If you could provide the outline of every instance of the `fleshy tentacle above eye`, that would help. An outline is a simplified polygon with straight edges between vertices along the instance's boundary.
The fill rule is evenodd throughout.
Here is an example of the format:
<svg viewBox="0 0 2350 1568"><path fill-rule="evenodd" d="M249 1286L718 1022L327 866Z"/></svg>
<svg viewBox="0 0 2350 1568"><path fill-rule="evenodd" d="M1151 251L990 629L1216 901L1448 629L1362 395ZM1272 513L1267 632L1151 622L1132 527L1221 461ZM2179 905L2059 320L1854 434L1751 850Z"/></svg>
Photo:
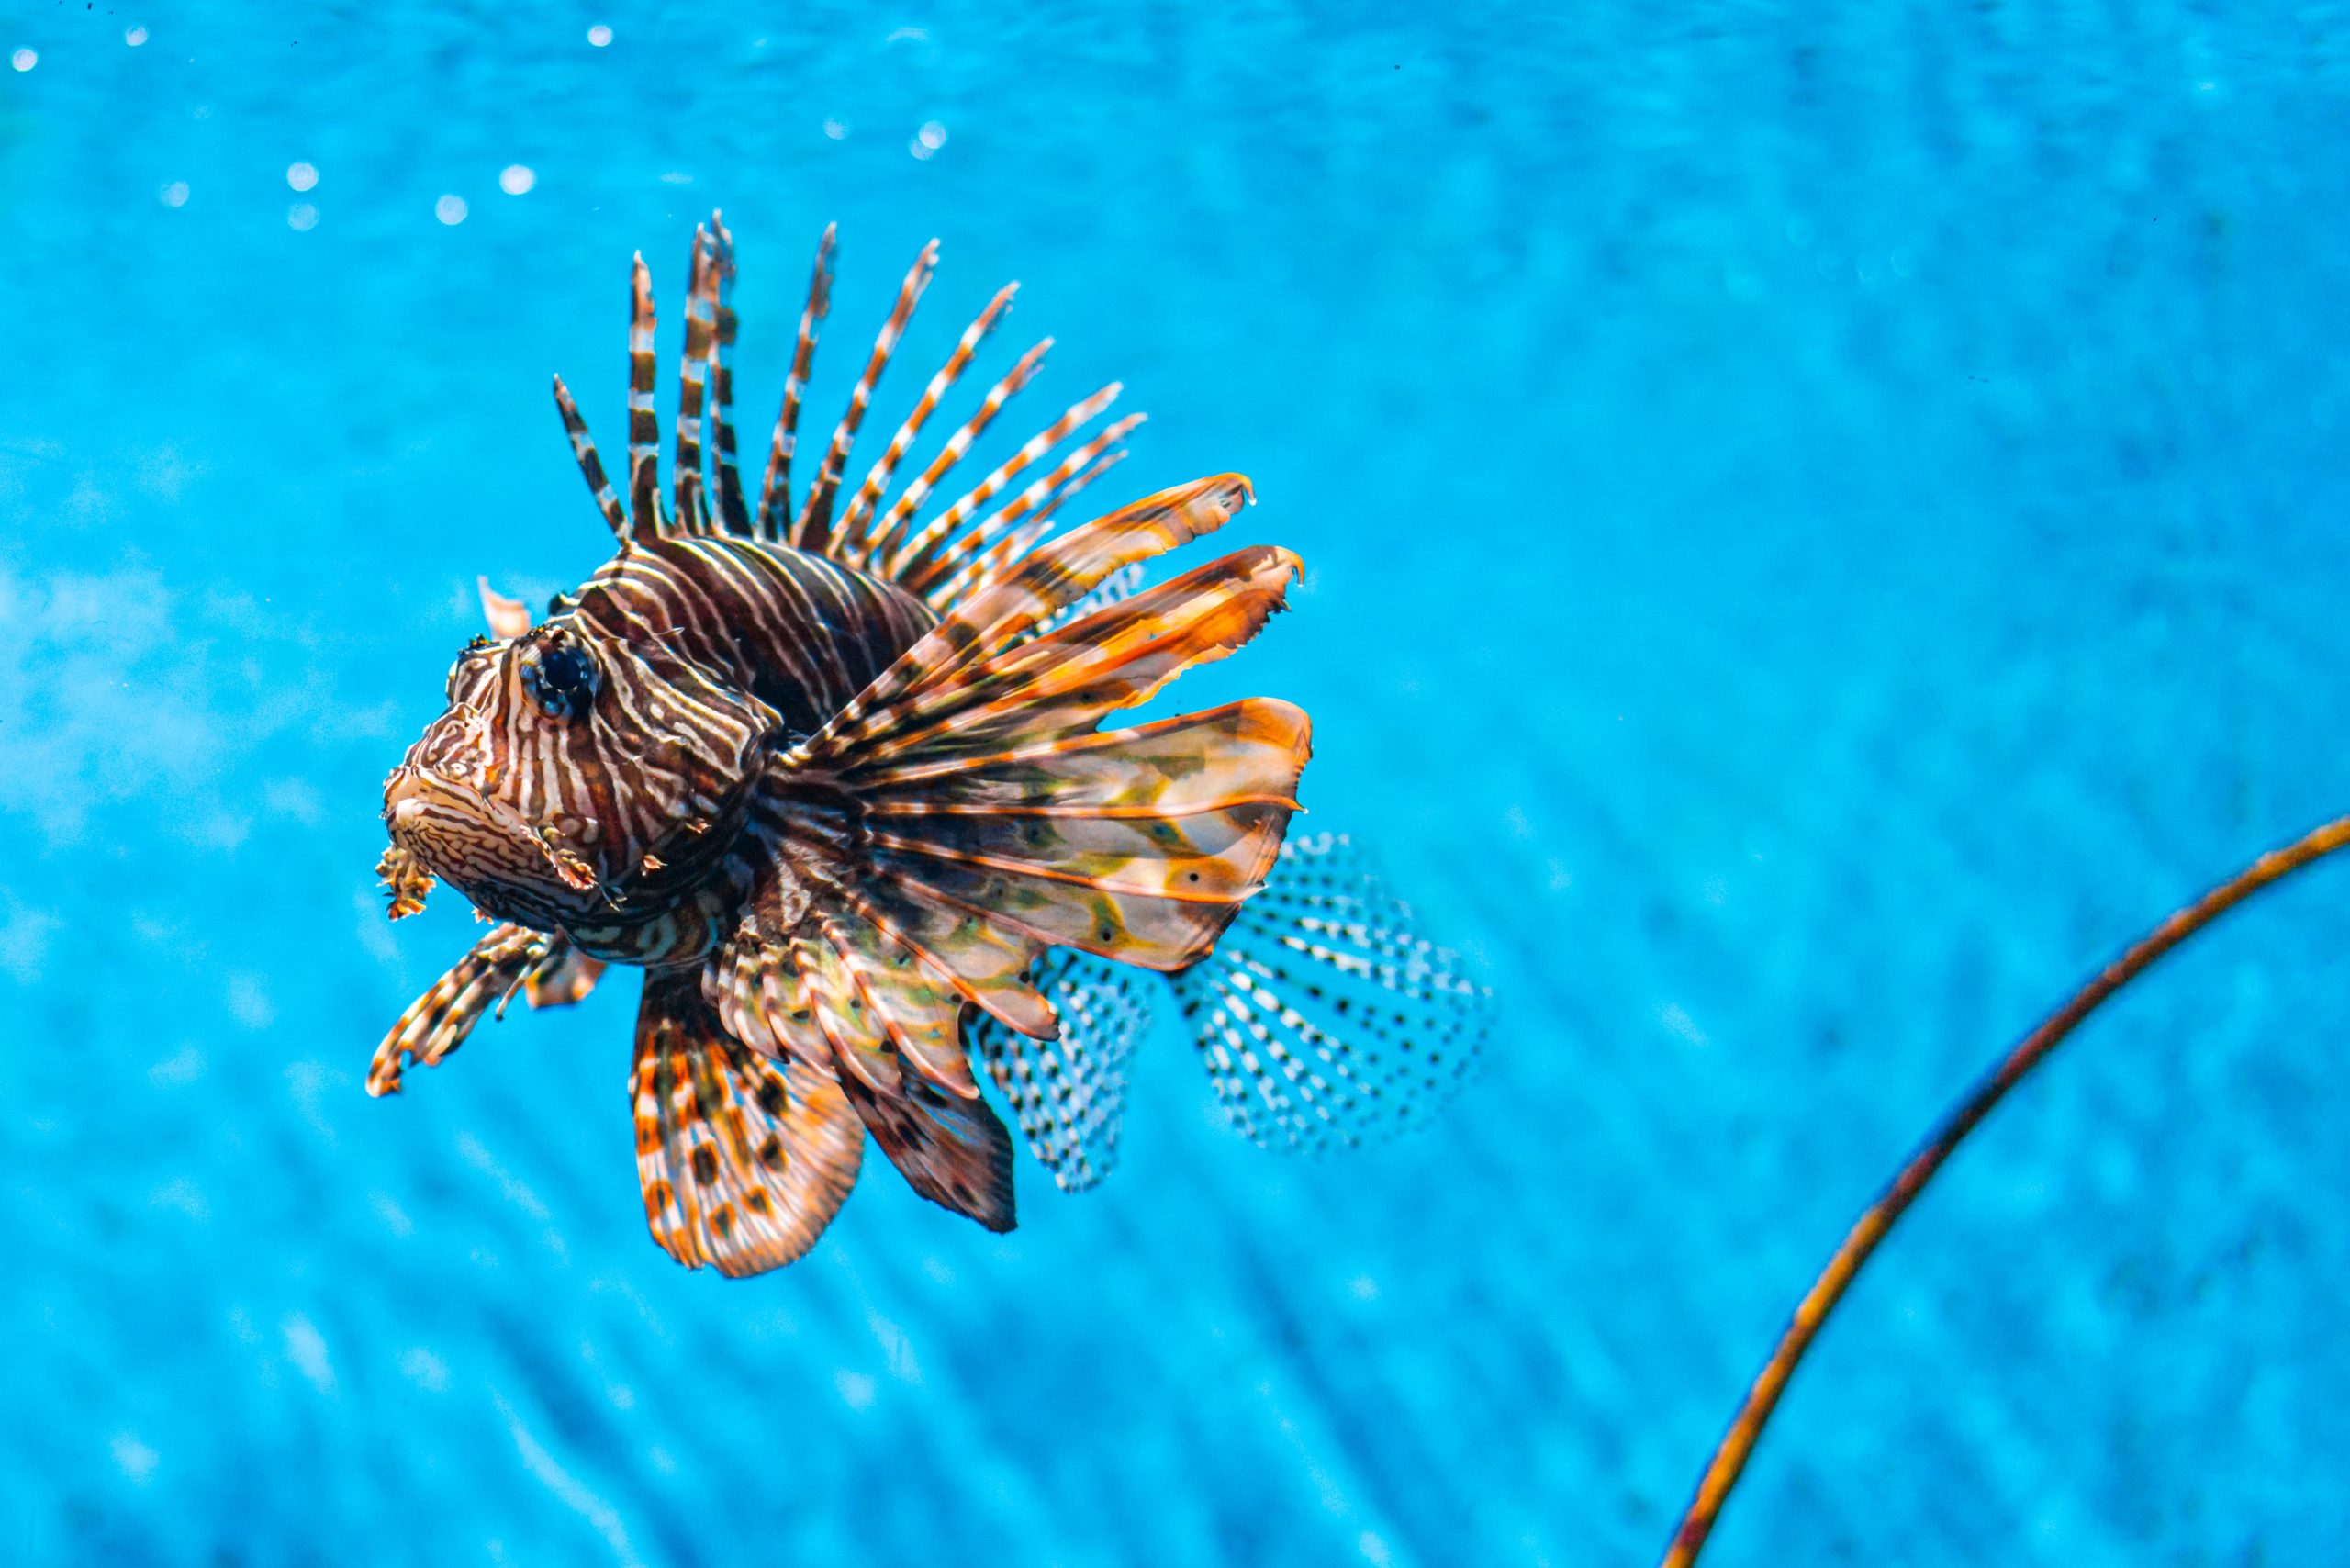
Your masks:
<svg viewBox="0 0 2350 1568"><path fill-rule="evenodd" d="M477 577L477 589L486 621L493 636L500 640L511 640L528 633L533 622L528 606L521 601L507 598L492 588L486 576Z"/></svg>
<svg viewBox="0 0 2350 1568"><path fill-rule="evenodd" d="M1035 632L1118 569L1217 529L1248 499L1245 480L1230 475L1166 491L1079 529L994 575L821 731L773 767L771 801L780 841L775 873L705 980L728 1030L789 1060L830 1063L883 1148L924 1194L990 1223L1007 1134L979 1101L955 1025L966 1002L1030 1037L1051 1037L1057 1018L1024 971L1046 949L1065 945L1147 969L1178 969L1205 954L1274 861L1309 746L1306 716L1287 703L1257 698L1127 730L1098 731L1108 712L1146 700L1188 666L1222 657L1248 640L1279 608L1298 563L1277 548L1248 548L1043 636Z"/></svg>

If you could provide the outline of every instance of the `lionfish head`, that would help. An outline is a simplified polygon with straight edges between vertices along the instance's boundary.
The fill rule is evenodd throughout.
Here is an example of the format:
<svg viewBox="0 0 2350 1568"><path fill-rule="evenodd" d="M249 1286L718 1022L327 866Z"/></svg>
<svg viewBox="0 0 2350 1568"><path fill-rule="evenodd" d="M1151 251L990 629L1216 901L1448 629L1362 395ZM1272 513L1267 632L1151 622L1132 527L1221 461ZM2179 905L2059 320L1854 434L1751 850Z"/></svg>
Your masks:
<svg viewBox="0 0 2350 1568"><path fill-rule="evenodd" d="M654 643L609 637L568 613L504 640L477 639L461 654L448 678L446 712L428 725L386 781L383 816L396 849L457 889L485 913L546 930L610 920L616 912L648 913L647 901L690 892L689 868L711 859L736 819L775 722L771 711Z"/></svg>

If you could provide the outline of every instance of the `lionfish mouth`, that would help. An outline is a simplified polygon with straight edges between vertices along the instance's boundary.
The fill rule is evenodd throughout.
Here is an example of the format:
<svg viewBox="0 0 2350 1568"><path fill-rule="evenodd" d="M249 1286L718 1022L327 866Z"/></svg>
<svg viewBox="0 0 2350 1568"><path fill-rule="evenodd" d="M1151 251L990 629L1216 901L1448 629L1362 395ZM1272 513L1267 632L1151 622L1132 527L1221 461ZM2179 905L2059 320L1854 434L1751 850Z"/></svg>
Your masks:
<svg viewBox="0 0 2350 1568"><path fill-rule="evenodd" d="M549 868L565 887L584 893L599 886L595 869L564 836L548 827L533 827L506 804L449 776L412 765L402 765L386 783L383 818L395 846L422 870L449 881L480 907L492 908L498 889L521 889L544 880Z"/></svg>

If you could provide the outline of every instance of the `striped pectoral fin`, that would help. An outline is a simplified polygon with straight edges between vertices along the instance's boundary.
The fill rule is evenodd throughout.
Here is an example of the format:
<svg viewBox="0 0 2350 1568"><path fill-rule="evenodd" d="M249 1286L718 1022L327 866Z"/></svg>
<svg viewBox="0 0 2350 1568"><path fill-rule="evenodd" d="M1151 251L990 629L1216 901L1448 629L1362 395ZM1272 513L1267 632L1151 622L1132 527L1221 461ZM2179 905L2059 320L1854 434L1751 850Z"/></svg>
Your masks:
<svg viewBox="0 0 2350 1568"><path fill-rule="evenodd" d="M1062 944L1149 968L1178 969L1203 954L1273 862L1311 743L1307 717L1291 704L1259 698L1130 730L1095 732L1106 713L1148 698L1186 667L1221 656L1246 642L1278 607L1296 564L1284 551L1259 549L1240 552L1129 600L905 691L881 722L867 723L840 779L862 801L878 881L917 902L972 914L1036 949ZM1073 577L1064 591L1079 598L1120 561Z"/></svg>
<svg viewBox="0 0 2350 1568"><path fill-rule="evenodd" d="M965 907L988 910L1042 946L1067 946L1155 969L1181 969L1208 949L1272 864L1293 805L1288 798L1304 742L1304 716L1293 709L1295 743L1251 771L1237 801L1212 804L1181 816L1100 814L1082 807L1024 809L890 818L871 834L875 865L901 886ZM1287 778L1261 777L1286 764Z"/></svg>
<svg viewBox="0 0 2350 1568"><path fill-rule="evenodd" d="M694 976L650 976L641 1009L632 1083L640 1174L650 1229L663 1249L689 1269L708 1264L733 1277L755 1274L789 1263L806 1253L834 1217L855 1182L862 1152L863 1126L835 1081L804 1062L773 1062L727 1035Z"/></svg>
<svg viewBox="0 0 2350 1568"><path fill-rule="evenodd" d="M503 922L494 927L406 1010L375 1050L365 1084L369 1094L379 1097L399 1092L406 1065L433 1066L461 1047L483 1014L498 1007L546 964L562 940Z"/></svg>
<svg viewBox="0 0 2350 1568"><path fill-rule="evenodd" d="M900 703L892 738L898 748L949 751L992 746L1018 737L1082 733L1112 711L1145 701L1184 670L1221 659L1251 639L1282 606L1287 587L1301 569L1296 556L1276 546L1255 546L1231 554L1160 585L926 684Z"/></svg>
<svg viewBox="0 0 2350 1568"><path fill-rule="evenodd" d="M864 902L860 912L808 920L789 938L738 942L713 969L723 1012L747 1020L746 1035L796 1065L834 1080L882 1149L920 1193L997 1230L1012 1226L1008 1136L981 1099L958 1034L959 1015L975 987L917 941L882 904ZM984 979L992 971L1016 972L1026 964L1027 950L1002 948L997 959L970 966ZM958 939L951 926L930 935L967 961L979 944L968 930Z"/></svg>
<svg viewBox="0 0 2350 1568"><path fill-rule="evenodd" d="M1285 845L1263 893L1249 902L1210 956L1175 978L1177 998L1227 1113L1242 1132L1267 1147L1314 1149L1369 1142L1427 1119L1463 1080L1492 1026L1491 994L1468 978L1459 956L1421 935L1410 910L1389 891L1346 837L1321 834Z"/></svg>
<svg viewBox="0 0 2350 1568"><path fill-rule="evenodd" d="M1091 1188L1112 1170L1117 1158L1127 1062L1152 1019L1148 993L1160 985L1095 957L1069 949L1054 949L1039 960L1029 980L1049 1001L1060 1023L1057 1039L1036 1040L980 1014L966 1021L972 1047L1008 1102L1033 1155L1064 1192Z"/></svg>
<svg viewBox="0 0 2350 1568"><path fill-rule="evenodd" d="M982 1099L958 1096L921 1077L909 1075L897 1093L883 1093L853 1076L843 1076L840 1086L881 1148L917 1193L997 1232L1008 1232L1016 1226L1011 1137L1000 1119Z"/></svg>
<svg viewBox="0 0 2350 1568"><path fill-rule="evenodd" d="M1178 969L1205 953L1272 865L1295 803L1294 790L1310 752L1310 724L1304 711L1278 700L1253 699L1131 729L1094 732L1083 729L1109 703L1158 685L1169 669L1134 685L1137 664L1183 660L1181 646L1161 646L1147 656L1033 703L1048 738L1008 746L996 713L967 710L933 731L930 751L862 775L873 856L901 885L966 908L985 910L1042 945L1064 945L1152 969Z"/></svg>
<svg viewBox="0 0 2350 1568"><path fill-rule="evenodd" d="M819 1023L838 1053L841 1086L882 1151L918 1193L996 1231L1014 1226L1009 1135L979 1095L957 1029L964 1000L946 977L934 975L913 954L867 923L828 919L818 936L794 945Z"/></svg>
<svg viewBox="0 0 2350 1568"><path fill-rule="evenodd" d="M951 616L811 742L778 763L783 773L822 771L861 807L869 867L862 895L897 910L908 944L968 981L977 959L991 965L987 990L968 998L1024 1034L1048 1038L1055 1026L1034 988L1004 975L998 961L1066 945L1147 968L1177 969L1205 952L1274 860L1311 743L1307 717L1290 704L1259 698L1134 729L1096 733L1110 711L1145 700L1190 666L1221 657L1250 638L1281 606L1296 558L1273 548L1248 549L1040 636L1028 635L1122 567L1217 526L1246 498L1246 482L1229 476L1164 493L1045 545ZM970 932L986 935L967 956L954 946Z"/></svg>

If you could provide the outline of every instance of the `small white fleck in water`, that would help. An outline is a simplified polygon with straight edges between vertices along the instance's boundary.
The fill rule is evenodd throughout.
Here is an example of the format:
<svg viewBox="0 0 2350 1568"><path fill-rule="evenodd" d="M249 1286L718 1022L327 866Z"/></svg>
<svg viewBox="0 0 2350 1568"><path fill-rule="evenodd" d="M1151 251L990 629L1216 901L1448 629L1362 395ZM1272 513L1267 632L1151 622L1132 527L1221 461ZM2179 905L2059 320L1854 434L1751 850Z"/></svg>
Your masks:
<svg viewBox="0 0 2350 1568"><path fill-rule="evenodd" d="M823 123L823 133L829 139L835 140L845 140L850 132L850 126L846 121L828 118Z"/></svg>
<svg viewBox="0 0 2350 1568"><path fill-rule="evenodd" d="M16 71L23 73L31 71L38 62L39 56L35 50L29 48L18 48L11 54L10 62Z"/></svg>
<svg viewBox="0 0 2350 1568"><path fill-rule="evenodd" d="M442 1393L447 1388L449 1379L447 1366L436 1354L422 1347L413 1347L403 1352L399 1363L402 1373L420 1387L430 1393Z"/></svg>
<svg viewBox="0 0 2350 1568"><path fill-rule="evenodd" d="M160 1458L155 1450L128 1432L116 1435L110 1444L113 1458L125 1475L133 1482L143 1484L151 1474Z"/></svg>
<svg viewBox="0 0 2350 1568"><path fill-rule="evenodd" d="M134 24L125 29L124 39L127 45L135 48L142 46L148 39L149 34L143 25Z"/></svg>
<svg viewBox="0 0 2350 1568"><path fill-rule="evenodd" d="M298 193L310 191L318 185L319 176L315 166L306 162L296 162L288 166L285 176L289 187Z"/></svg>
<svg viewBox="0 0 2350 1568"><path fill-rule="evenodd" d="M306 232L314 229L319 221L319 211L313 204L297 202L290 205L287 213L288 227L297 231Z"/></svg>
<svg viewBox="0 0 2350 1568"><path fill-rule="evenodd" d="M453 194L441 196L435 205L434 213L440 223L448 226L454 226L464 221L468 212L468 206L462 197Z"/></svg>
<svg viewBox="0 0 2350 1568"><path fill-rule="evenodd" d="M508 166L500 172L498 181L501 190L512 196L529 193L535 186L535 173L528 166L517 163Z"/></svg>
<svg viewBox="0 0 2350 1568"><path fill-rule="evenodd" d="M1707 1037L1686 1011L1677 1003L1671 1003L1660 1009L1659 1021L1668 1029L1690 1043L1701 1047L1708 1044Z"/></svg>
<svg viewBox="0 0 2350 1568"><path fill-rule="evenodd" d="M587 38L591 46L601 49L608 46L612 40L612 30L609 26L599 23L591 26L588 30Z"/></svg>
<svg viewBox="0 0 2350 1568"><path fill-rule="evenodd" d="M317 1327L301 1313L288 1315L281 1326L286 1353L308 1381L322 1394L331 1394L335 1387L335 1380L326 1342Z"/></svg>

